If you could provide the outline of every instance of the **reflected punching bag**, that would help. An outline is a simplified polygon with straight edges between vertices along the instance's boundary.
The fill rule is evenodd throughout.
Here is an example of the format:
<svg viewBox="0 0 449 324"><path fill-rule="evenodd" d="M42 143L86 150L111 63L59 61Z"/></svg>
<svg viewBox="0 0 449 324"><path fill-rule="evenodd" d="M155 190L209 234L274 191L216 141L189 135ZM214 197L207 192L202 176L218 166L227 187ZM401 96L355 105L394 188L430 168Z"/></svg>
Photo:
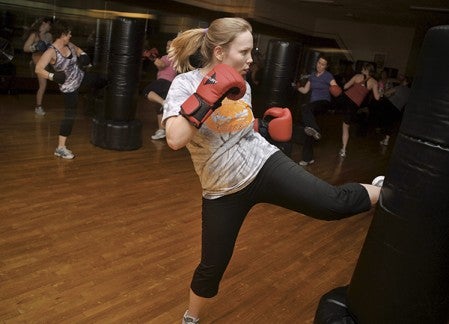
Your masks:
<svg viewBox="0 0 449 324"><path fill-rule="evenodd" d="M300 67L300 76L298 81L302 82L304 84L307 82L310 75L311 74L316 71L316 65L319 57L321 53L312 49L308 48L306 49L305 49L303 54L301 58Z"/></svg>
<svg viewBox="0 0 449 324"><path fill-rule="evenodd" d="M449 119L449 41L449 26L439 26L430 29L424 39L409 101L406 107L389 166L381 192L381 196L347 292L347 308L357 323L406 323L447 324L449 319Z"/></svg>
<svg viewBox="0 0 449 324"><path fill-rule="evenodd" d="M110 47L112 28L112 20L106 19L97 19L96 24L95 42L94 47L94 52L93 65L97 71L104 75L107 75L108 64L109 62Z"/></svg>
<svg viewBox="0 0 449 324"><path fill-rule="evenodd" d="M141 132L142 126L141 122L135 119L137 106L138 88L141 64L141 55L143 48L143 44L145 28L145 21L142 19L134 19L119 17L112 22L112 33L108 66L108 85L105 97L105 105L104 118L94 118L93 123L92 143L96 145L105 148L119 150L129 150L138 149L142 144Z"/></svg>
<svg viewBox="0 0 449 324"><path fill-rule="evenodd" d="M302 86L306 84L309 79L310 75L316 71L316 65L319 57L321 53L310 48L305 48L302 53L299 66L299 70L297 74L297 85ZM300 107L303 104L308 103L310 99L310 90L307 94L303 95L299 95L299 99L298 103ZM300 133L303 133L302 129ZM308 140L310 139L305 139Z"/></svg>
<svg viewBox="0 0 449 324"><path fill-rule="evenodd" d="M291 109L294 103L295 93L296 90L291 86L295 79L301 50L301 43L278 40L270 40L268 45L266 63L261 85L260 98L257 99L257 107L253 107L256 116L263 116L263 114L269 107L287 107Z"/></svg>

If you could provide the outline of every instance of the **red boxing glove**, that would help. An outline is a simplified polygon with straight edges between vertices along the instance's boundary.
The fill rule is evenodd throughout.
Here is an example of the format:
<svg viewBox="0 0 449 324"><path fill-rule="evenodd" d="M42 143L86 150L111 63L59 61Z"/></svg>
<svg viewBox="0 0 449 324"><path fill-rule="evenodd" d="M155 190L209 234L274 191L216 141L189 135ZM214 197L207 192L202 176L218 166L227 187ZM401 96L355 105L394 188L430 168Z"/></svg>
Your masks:
<svg viewBox="0 0 449 324"><path fill-rule="evenodd" d="M242 76L233 68L225 64L219 64L212 69L203 79L198 87L196 92L189 97L181 106L181 115L190 121L196 128L200 128L202 124L212 113L216 109L221 106L222 100L226 97L232 100L237 100L243 97L246 91L246 83Z"/></svg>
<svg viewBox="0 0 449 324"><path fill-rule="evenodd" d="M265 111L264 116L264 120L268 122L268 133L272 140L279 142L287 142L291 140L292 136L292 116L290 110L287 108L272 107Z"/></svg>
<svg viewBox="0 0 449 324"><path fill-rule="evenodd" d="M152 48L149 50L144 50L142 54L142 56L144 59L148 59L152 61L153 61L159 56L159 52L158 52L157 48Z"/></svg>
<svg viewBox="0 0 449 324"><path fill-rule="evenodd" d="M337 85L332 85L329 87L329 91L330 93L333 97L337 97L341 95L342 91L341 87Z"/></svg>

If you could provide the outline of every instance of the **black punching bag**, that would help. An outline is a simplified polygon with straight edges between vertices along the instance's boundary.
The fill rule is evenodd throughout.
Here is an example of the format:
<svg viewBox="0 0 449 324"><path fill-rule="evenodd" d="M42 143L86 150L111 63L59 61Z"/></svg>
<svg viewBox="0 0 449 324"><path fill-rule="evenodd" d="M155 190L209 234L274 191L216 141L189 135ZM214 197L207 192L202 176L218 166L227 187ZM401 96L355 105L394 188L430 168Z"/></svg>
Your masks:
<svg viewBox="0 0 449 324"><path fill-rule="evenodd" d="M112 29L112 20L108 19L97 19L96 24L95 43L94 48L94 52L93 65L97 71L104 75L107 75L107 71L109 60L110 49L110 45Z"/></svg>
<svg viewBox="0 0 449 324"><path fill-rule="evenodd" d="M424 40L410 98L405 111L374 217L368 233L347 292L347 308L357 323L447 324L449 319L449 119L449 25L430 28Z"/></svg>
<svg viewBox="0 0 449 324"><path fill-rule="evenodd" d="M300 61L298 74L296 82L297 82L299 86L304 86L309 79L312 73L316 72L316 65L318 60L321 53L309 48L305 48L302 53ZM310 98L310 92L305 95L300 95L299 105L305 104L305 103L309 102Z"/></svg>
<svg viewBox="0 0 449 324"><path fill-rule="evenodd" d="M104 118L94 118L93 123L92 143L96 145L105 148L119 150L129 150L138 149L142 144L141 131L142 125L140 121L135 119L137 106L138 88L140 73L145 27L145 21L142 19L134 19L119 17L112 22L112 33L110 47L110 53L108 59L108 77L109 81L105 97L105 105Z"/></svg>
<svg viewBox="0 0 449 324"><path fill-rule="evenodd" d="M300 61L300 80L297 80L304 84L306 83L310 75L316 71L316 66L318 59L321 54L320 52L308 48L306 49L305 49Z"/></svg>
<svg viewBox="0 0 449 324"><path fill-rule="evenodd" d="M261 86L260 97L257 101L260 107L253 107L256 116L263 116L263 114L269 107L286 107L291 109L293 105L295 90L292 85L295 79L301 50L301 43L278 40L270 40L268 46L266 63Z"/></svg>

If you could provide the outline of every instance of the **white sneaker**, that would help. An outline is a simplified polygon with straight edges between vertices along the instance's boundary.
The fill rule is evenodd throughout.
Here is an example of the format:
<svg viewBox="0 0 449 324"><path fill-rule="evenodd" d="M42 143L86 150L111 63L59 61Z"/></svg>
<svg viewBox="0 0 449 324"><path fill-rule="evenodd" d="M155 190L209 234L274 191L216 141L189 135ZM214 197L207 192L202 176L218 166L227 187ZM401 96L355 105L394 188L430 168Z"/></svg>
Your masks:
<svg viewBox="0 0 449 324"><path fill-rule="evenodd" d="M313 138L316 140L320 140L321 138L321 134L315 129L311 127L306 126L304 129L304 132L309 136L315 137Z"/></svg>
<svg viewBox="0 0 449 324"><path fill-rule="evenodd" d="M378 176L372 181L372 185L379 187L382 187L383 185L384 180L385 176Z"/></svg>
<svg viewBox="0 0 449 324"><path fill-rule="evenodd" d="M35 114L40 116L44 116L46 113L42 107L43 106L37 106L35 109Z"/></svg>
<svg viewBox="0 0 449 324"><path fill-rule="evenodd" d="M65 147L60 147L62 148L56 148L54 155L60 157L64 159L73 159L74 157L74 155L71 150L70 150Z"/></svg>
<svg viewBox="0 0 449 324"><path fill-rule="evenodd" d="M306 166L314 163L314 160L313 159L309 161L305 161L301 160L299 163L299 165L304 166Z"/></svg>
<svg viewBox="0 0 449 324"><path fill-rule="evenodd" d="M187 310L183 316L182 323L183 324L189 324L187 323L195 324L199 324L199 319L191 317L192 316L187 315L188 311Z"/></svg>
<svg viewBox="0 0 449 324"><path fill-rule="evenodd" d="M151 136L151 139L155 140L160 139L162 139L166 137L165 129L158 129L155 133L155 134Z"/></svg>

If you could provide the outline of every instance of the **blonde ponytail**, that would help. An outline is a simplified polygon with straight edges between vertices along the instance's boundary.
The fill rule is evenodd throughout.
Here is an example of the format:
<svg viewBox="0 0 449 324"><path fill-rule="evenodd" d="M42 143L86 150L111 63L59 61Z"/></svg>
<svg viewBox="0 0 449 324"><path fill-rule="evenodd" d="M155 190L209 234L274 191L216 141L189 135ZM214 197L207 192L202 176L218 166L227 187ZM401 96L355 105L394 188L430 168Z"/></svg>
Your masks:
<svg viewBox="0 0 449 324"><path fill-rule="evenodd" d="M169 49L168 54L169 59L172 60L174 68L180 73L186 72L195 69L190 63L189 58L192 55L200 48L201 48L205 37L205 29L201 28L191 29L183 32L176 37L172 42Z"/></svg>
<svg viewBox="0 0 449 324"><path fill-rule="evenodd" d="M248 31L252 33L252 27L247 21L242 18L232 17L227 17L214 20L207 29L200 28L192 29L183 32L176 37L171 44L168 55L176 70L180 73L186 72L195 69L190 63L189 58L200 50L202 63L202 66L207 66L212 61L214 48L218 46L226 47L233 41L238 34Z"/></svg>

